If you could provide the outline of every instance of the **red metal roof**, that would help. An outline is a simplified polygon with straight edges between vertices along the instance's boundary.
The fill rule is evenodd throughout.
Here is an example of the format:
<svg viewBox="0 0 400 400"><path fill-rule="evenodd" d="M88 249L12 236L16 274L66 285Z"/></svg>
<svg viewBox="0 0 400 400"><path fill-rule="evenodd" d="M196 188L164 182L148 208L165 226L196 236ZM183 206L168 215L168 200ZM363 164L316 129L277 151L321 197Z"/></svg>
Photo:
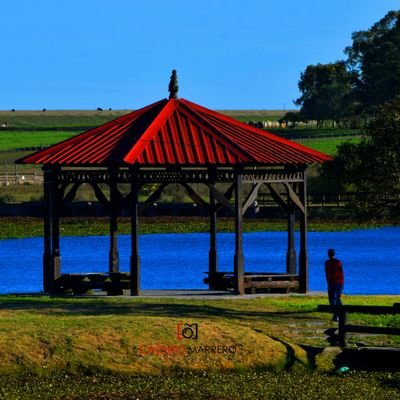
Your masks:
<svg viewBox="0 0 400 400"><path fill-rule="evenodd" d="M245 124L186 100L173 98L162 100L97 127L19 160L20 163L71 166L108 166L112 165L127 166L131 165L150 166L200 166L219 165L223 166L246 165L302 164L328 161L330 157L322 153Z"/></svg>

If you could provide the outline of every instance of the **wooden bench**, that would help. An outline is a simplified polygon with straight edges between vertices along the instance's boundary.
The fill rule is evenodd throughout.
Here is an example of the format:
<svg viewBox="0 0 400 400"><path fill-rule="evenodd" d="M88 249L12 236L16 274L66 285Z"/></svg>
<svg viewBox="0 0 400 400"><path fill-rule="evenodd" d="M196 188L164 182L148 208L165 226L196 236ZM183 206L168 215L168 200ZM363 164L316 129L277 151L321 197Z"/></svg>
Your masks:
<svg viewBox="0 0 400 400"><path fill-rule="evenodd" d="M246 272L244 275L244 286L246 293L250 293L255 294L258 290L269 291L280 291L286 292L298 290L299 284L299 276L296 274L285 274L266 272ZM210 274L206 272L209 276L204 279L204 283L209 284L211 283L212 287L216 290L227 290L234 289L234 276L233 272L217 272Z"/></svg>
<svg viewBox="0 0 400 400"><path fill-rule="evenodd" d="M119 295L123 294L123 290L130 288L130 273L117 272L119 273L97 273L75 274L63 274L56 280L55 285L56 292L65 293L71 292L76 295L79 295L87 293L94 289L106 291L108 295Z"/></svg>
<svg viewBox="0 0 400 400"><path fill-rule="evenodd" d="M325 312L338 313L339 316L338 327L339 345L344 348L347 344L347 332L393 335L400 335L400 327L376 327L348 324L348 313L361 313L378 315L389 314L400 314L400 303L396 303L392 306L372 306L350 305L346 305L337 307L333 307L329 305L318 305L318 311Z"/></svg>

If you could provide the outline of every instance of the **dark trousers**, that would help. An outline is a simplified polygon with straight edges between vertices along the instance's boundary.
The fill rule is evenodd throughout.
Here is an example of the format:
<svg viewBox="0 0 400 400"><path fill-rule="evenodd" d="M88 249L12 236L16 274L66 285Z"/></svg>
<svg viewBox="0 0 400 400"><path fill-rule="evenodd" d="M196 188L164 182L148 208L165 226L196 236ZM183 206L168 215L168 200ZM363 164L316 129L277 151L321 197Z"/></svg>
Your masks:
<svg viewBox="0 0 400 400"><path fill-rule="evenodd" d="M342 304L341 299L341 295L343 291L343 284L332 283L328 283L328 292L329 302L331 306L341 306ZM337 315L337 313L334 314Z"/></svg>

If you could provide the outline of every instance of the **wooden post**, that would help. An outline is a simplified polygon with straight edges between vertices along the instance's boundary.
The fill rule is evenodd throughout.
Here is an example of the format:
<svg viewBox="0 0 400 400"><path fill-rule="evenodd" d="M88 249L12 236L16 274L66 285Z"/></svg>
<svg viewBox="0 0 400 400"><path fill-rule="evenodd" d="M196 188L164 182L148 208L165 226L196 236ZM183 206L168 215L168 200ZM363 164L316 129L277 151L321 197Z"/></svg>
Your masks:
<svg viewBox="0 0 400 400"><path fill-rule="evenodd" d="M304 180L302 184L300 184L300 200L304 207L304 212L300 213L300 243L299 266L299 289L300 293L308 293L308 263L307 240L307 201L306 178L306 169L304 172Z"/></svg>
<svg viewBox="0 0 400 400"><path fill-rule="evenodd" d="M119 263L118 240L118 222L117 222L119 207L118 207L117 184L118 169L110 169L110 229L110 239L109 262L109 272L114 273L119 272Z"/></svg>
<svg viewBox="0 0 400 400"><path fill-rule="evenodd" d="M61 195L58 186L58 169L54 169L53 172L52 186L53 196L53 216L52 220L53 224L52 235L53 235L52 244L53 249L52 252L52 275L51 277L53 285L54 285L55 280L59 278L61 274L61 266L60 243L60 231L59 227L60 213Z"/></svg>
<svg viewBox="0 0 400 400"><path fill-rule="evenodd" d="M295 210L291 203L289 199L288 216L288 245L286 259L286 270L287 274L296 274L296 254L294 242L295 242L294 236L295 230Z"/></svg>
<svg viewBox="0 0 400 400"><path fill-rule="evenodd" d="M51 252L52 254L52 230L53 226L52 219L53 215L52 211L53 207L52 190L52 174L51 170L43 168L44 176L44 243L43 266L43 288L45 292L51 292L51 281L50 279L52 267Z"/></svg>
<svg viewBox="0 0 400 400"><path fill-rule="evenodd" d="M242 235L243 227L242 204L242 174L236 171L235 176L235 243L234 268L234 288L236 292L241 295L245 294L244 287L244 266L243 243L243 239Z"/></svg>
<svg viewBox="0 0 400 400"><path fill-rule="evenodd" d="M342 307L339 306L339 311L338 313L339 317L338 328L339 344L341 347L345 347L347 343L347 333L346 329L347 319L347 314L346 310ZM337 312L337 311L338 310L334 311Z"/></svg>
<svg viewBox="0 0 400 400"><path fill-rule="evenodd" d="M140 293L140 260L138 248L138 241L139 237L138 230L138 195L139 189L138 174L136 170L132 169L131 172L131 247L130 270L131 296L138 296Z"/></svg>
<svg viewBox="0 0 400 400"><path fill-rule="evenodd" d="M214 291L215 287L214 282L215 276L214 274L216 273L218 268L217 253L216 237L217 233L217 213L216 206L215 197L211 189L210 192L210 203L209 207L210 213L210 238L209 261L209 289Z"/></svg>
<svg viewBox="0 0 400 400"><path fill-rule="evenodd" d="M57 179L57 171L53 169L44 169L44 201L45 205L44 218L44 244L43 267L43 287L45 292L53 292L55 280L60 277L61 265L60 249L59 230L59 203L60 203Z"/></svg>

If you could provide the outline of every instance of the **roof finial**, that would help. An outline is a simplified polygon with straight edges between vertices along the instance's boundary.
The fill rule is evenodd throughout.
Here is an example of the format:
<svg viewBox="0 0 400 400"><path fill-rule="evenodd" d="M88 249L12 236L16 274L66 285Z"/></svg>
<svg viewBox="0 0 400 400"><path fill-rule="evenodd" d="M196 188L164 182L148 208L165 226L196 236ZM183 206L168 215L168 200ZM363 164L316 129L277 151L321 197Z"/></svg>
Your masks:
<svg viewBox="0 0 400 400"><path fill-rule="evenodd" d="M172 72L170 79L169 87L168 88L170 93L169 98L170 99L177 99L178 97L178 89L179 89L177 77L177 71L174 69Z"/></svg>

